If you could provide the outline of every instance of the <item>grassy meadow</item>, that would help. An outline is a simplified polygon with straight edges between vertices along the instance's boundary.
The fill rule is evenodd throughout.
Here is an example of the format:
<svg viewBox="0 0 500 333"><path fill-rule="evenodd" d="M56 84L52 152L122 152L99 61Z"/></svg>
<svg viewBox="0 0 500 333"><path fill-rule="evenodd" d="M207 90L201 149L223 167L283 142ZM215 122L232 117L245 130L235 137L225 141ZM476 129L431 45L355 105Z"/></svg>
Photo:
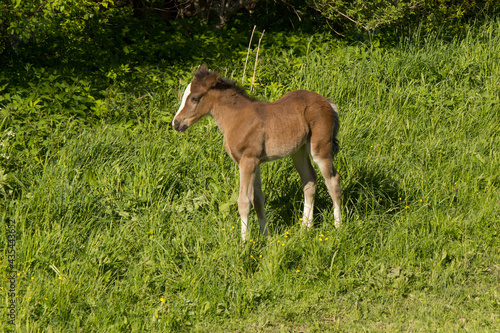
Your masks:
<svg viewBox="0 0 500 333"><path fill-rule="evenodd" d="M13 143L23 135L8 125L28 95L18 100L3 95L0 158L0 219L0 275L0 331L33 332L316 332L335 331L356 332L442 331L499 332L500 317L500 21L492 21L463 36L451 37L414 35L386 48L377 43L347 44L329 40L326 36L297 37L292 46L272 47L283 35L264 35L256 72L255 97L272 102L289 90L310 89L336 101L340 114L340 151L334 162L342 177L343 227L334 229L332 204L321 178L317 189L314 229L307 231L300 229L303 199L299 178L290 159L263 164L262 178L271 237L259 238L256 214L251 212L251 241L241 245L237 205L238 169L224 151L222 136L211 119L203 119L181 135L170 127L184 89L201 60L193 59L176 72L151 69L148 80L134 90L114 84L91 112L128 113L130 121L97 122L80 126L74 113L63 117L63 121L50 123L43 144L25 136L30 152L22 155ZM241 83L247 50L245 44L237 46L232 59L207 61L209 67ZM9 255L10 248L15 247L16 314L15 325L8 325ZM243 85L249 88L256 51L253 46ZM13 232L16 243L4 242Z"/></svg>

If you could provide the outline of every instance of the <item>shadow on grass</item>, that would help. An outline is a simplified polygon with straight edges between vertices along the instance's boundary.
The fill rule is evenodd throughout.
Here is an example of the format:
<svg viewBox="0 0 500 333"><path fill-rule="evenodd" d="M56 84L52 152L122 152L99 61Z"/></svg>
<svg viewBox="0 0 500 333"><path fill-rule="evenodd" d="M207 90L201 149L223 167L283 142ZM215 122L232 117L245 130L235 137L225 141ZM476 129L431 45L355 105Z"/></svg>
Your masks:
<svg viewBox="0 0 500 333"><path fill-rule="evenodd" d="M388 170L375 166L370 166L372 167L355 169L347 180L347 184L344 184L342 199L348 215L355 215L364 216L374 214L394 214L402 205L404 208L403 198L405 198L403 189Z"/></svg>
<svg viewBox="0 0 500 333"><path fill-rule="evenodd" d="M376 166L356 168L349 176L343 176L342 187L342 202L343 220L361 216L394 214L405 206L405 197L402 187L387 170ZM303 208L303 193L300 181L290 180L284 187L270 190L280 193L268 199L268 213L278 228L290 227L299 222ZM318 184L316 193L314 213L314 226L319 227L326 225L333 225L333 206L323 178L318 174Z"/></svg>

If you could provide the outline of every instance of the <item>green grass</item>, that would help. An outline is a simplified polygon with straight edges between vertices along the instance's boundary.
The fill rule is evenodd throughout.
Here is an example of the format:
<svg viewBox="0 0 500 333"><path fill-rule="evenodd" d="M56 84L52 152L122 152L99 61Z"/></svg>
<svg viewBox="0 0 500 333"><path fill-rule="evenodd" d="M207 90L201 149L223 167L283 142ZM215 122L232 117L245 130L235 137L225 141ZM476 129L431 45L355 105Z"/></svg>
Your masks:
<svg viewBox="0 0 500 333"><path fill-rule="evenodd" d="M21 170L8 164L17 159L13 150L6 168L10 184L0 177L0 184L7 193L15 183L21 194L0 204L2 219L16 221L17 313L15 330L23 332L207 331L235 332L318 331L450 331L497 332L499 323L500 234L500 22L484 25L465 37L448 40L415 36L388 50L369 45L347 46L325 42L310 48L304 55L264 48L258 70L257 97L274 101L288 90L307 88L333 99L339 105L341 150L335 161L342 177L344 226L334 230L332 205L323 182L318 185L314 228L308 232L300 229L302 190L290 159L264 164L262 170L270 239L259 238L256 217L252 214L252 241L241 245L236 201L238 185L237 168L224 151L221 134L211 119L203 120L181 135L172 130L169 123L178 106L179 82L152 87L145 98L117 100L119 94L109 96L108 105L126 105L140 119L135 126L104 124L65 137L64 128L57 128L57 144L49 145L44 156L25 161ZM7 305L8 244L2 242L0 263L2 307ZM243 66L219 69L238 79L243 71ZM8 331L5 309L0 310L0 330ZM8 239L7 227L0 229L0 239Z"/></svg>

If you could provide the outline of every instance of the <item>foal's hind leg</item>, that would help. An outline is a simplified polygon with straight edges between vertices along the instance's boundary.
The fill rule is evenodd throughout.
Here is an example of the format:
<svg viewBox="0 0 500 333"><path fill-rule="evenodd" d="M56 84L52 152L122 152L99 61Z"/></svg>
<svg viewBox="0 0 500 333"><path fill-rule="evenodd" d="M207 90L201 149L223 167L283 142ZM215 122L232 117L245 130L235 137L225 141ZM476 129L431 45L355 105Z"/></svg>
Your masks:
<svg viewBox="0 0 500 333"><path fill-rule="evenodd" d="M315 194L317 179L317 175L313 167L310 162L309 155L304 146L302 148L292 155L293 162L300 176L303 188L304 194L304 208L302 225L309 228L313 226L313 211Z"/></svg>
<svg viewBox="0 0 500 333"><path fill-rule="evenodd" d="M253 194L252 203L257 215L260 227L260 231L264 236L268 236L268 231L266 226L267 222L265 215L265 199L262 190L261 180L260 173L260 168L258 165L255 172L254 185L254 189Z"/></svg>
<svg viewBox="0 0 500 333"><path fill-rule="evenodd" d="M323 176L330 196L331 196L333 203L335 223L335 227L338 228L341 223L341 216L340 201L341 195L340 176L337 171L332 164L331 153L328 153L328 157L322 157L319 154L315 155L314 152L312 153L314 162L318 165Z"/></svg>

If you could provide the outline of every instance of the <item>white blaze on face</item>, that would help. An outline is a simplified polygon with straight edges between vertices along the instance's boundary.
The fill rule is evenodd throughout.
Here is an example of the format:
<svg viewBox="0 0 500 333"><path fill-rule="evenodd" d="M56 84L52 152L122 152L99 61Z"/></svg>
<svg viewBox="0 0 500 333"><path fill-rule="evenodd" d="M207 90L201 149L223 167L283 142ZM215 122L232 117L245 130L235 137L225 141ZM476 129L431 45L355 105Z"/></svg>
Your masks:
<svg viewBox="0 0 500 333"><path fill-rule="evenodd" d="M179 113L184 107L186 103L186 101L188 97L191 93L191 83L189 83L185 90L185 91L182 98L181 104L177 112L174 117L174 120ZM173 121L172 124L173 126Z"/></svg>

